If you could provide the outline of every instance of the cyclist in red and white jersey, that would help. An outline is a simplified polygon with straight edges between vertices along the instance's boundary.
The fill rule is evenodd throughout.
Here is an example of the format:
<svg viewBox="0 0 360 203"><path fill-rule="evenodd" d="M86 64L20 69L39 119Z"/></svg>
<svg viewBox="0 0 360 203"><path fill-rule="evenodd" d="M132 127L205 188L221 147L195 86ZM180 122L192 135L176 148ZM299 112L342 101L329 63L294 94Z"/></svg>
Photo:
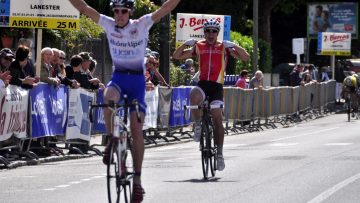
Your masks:
<svg viewBox="0 0 360 203"><path fill-rule="evenodd" d="M214 19L211 19L203 24L205 39L198 41L191 39L188 40L176 49L173 55L173 59L184 59L195 56L198 60L199 64L200 79L197 87L193 88L190 93L190 101L191 105L199 105L208 96L211 105L223 104L223 89L225 69L228 57L230 55L237 59L245 61L249 60L249 55L245 49L234 43L226 40L221 42L217 40L220 29L220 25L218 21ZM223 155L224 129L222 122L222 109L212 109L211 112L214 125L214 142L217 146L217 169L221 171L225 168L225 165ZM201 125L200 127L201 114L201 110L191 110L195 120L194 137L194 141L199 141L201 134ZM187 49L188 45L192 48Z"/></svg>

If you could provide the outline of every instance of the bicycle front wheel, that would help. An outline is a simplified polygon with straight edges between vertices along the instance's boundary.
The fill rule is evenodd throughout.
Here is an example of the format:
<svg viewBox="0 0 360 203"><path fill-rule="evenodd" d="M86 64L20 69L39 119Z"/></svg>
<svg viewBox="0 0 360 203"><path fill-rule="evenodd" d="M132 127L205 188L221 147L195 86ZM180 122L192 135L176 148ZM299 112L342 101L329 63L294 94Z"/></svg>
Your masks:
<svg viewBox="0 0 360 203"><path fill-rule="evenodd" d="M209 172L211 172L211 176L214 177L215 175L215 163L214 148L212 142L212 133L209 129L209 124L204 122L202 125L202 132L200 142L201 152L202 164L203 176L206 180L207 179L209 178Z"/></svg>
<svg viewBox="0 0 360 203"><path fill-rule="evenodd" d="M107 165L107 183L108 199L109 203L115 202L118 203L120 199L120 194L122 189L120 185L120 170L121 164L120 166L121 159L117 146L117 142L111 142L110 147L109 153L110 153L109 157L109 161Z"/></svg>

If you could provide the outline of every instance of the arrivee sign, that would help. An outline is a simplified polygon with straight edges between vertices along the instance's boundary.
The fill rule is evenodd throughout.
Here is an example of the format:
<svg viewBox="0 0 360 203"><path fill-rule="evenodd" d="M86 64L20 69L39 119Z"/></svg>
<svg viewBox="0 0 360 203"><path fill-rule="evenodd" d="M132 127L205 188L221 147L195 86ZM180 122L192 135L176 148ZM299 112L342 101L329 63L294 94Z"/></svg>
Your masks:
<svg viewBox="0 0 360 203"><path fill-rule="evenodd" d="M69 1L47 0L0 0L1 9L1 19L0 26L7 27L39 28L56 29L79 29L79 16L80 16L79 12Z"/></svg>
<svg viewBox="0 0 360 203"><path fill-rule="evenodd" d="M230 40L230 38L231 16L218 15L202 14L197 14L177 13L176 30L176 45L177 47L186 40L191 38L199 40L204 38L203 28L203 24L208 20L212 18L216 19L221 25L221 29L218 36L218 40L222 41L223 40Z"/></svg>
<svg viewBox="0 0 360 203"><path fill-rule="evenodd" d="M343 33L323 32L319 32L318 35L318 54L323 55L340 55L344 56L351 55L351 33Z"/></svg>

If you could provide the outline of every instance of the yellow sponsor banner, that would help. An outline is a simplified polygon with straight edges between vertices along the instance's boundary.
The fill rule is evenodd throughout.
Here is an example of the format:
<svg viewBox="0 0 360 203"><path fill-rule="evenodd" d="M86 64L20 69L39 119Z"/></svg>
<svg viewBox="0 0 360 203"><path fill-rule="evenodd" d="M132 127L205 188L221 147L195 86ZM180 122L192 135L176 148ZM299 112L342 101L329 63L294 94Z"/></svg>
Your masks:
<svg viewBox="0 0 360 203"><path fill-rule="evenodd" d="M351 54L351 52L349 51L335 51L331 50L329 51L322 51L321 50L320 55L330 55L345 56L350 56Z"/></svg>
<svg viewBox="0 0 360 203"><path fill-rule="evenodd" d="M12 17L14 16L10 17L10 27L35 28L57 29L79 29L80 20L78 19L55 18L39 18L19 17Z"/></svg>

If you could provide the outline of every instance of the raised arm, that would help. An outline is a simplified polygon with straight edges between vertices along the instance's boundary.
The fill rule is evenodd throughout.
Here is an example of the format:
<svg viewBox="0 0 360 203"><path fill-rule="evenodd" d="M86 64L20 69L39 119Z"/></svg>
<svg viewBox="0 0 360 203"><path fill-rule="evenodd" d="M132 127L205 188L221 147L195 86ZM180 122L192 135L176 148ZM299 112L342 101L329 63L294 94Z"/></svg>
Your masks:
<svg viewBox="0 0 360 203"><path fill-rule="evenodd" d="M94 22L98 23L100 16L100 15L95 9L91 7L83 0L69 0L74 7L81 13L87 16L93 20Z"/></svg>
<svg viewBox="0 0 360 203"><path fill-rule="evenodd" d="M177 5L180 1L181 0L167 0L161 7L152 14L152 19L154 22L158 22L161 18L170 13Z"/></svg>

